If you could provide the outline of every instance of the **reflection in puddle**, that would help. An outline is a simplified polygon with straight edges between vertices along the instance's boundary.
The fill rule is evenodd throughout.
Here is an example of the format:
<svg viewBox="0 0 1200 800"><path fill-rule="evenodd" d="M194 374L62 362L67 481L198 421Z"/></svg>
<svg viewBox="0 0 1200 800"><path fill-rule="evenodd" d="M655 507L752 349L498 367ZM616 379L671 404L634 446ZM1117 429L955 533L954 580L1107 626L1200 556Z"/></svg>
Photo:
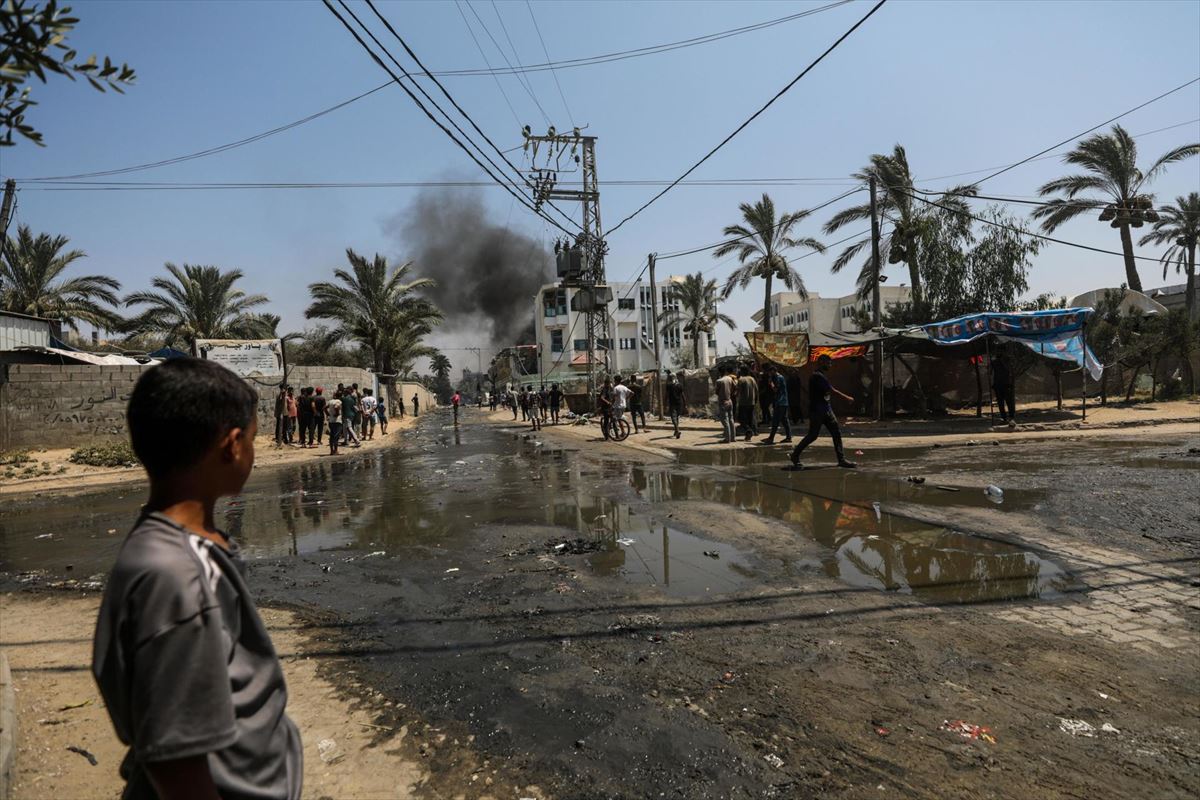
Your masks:
<svg viewBox="0 0 1200 800"><path fill-rule="evenodd" d="M956 532L946 528L872 509L869 502L857 506L853 498L866 491L858 482L879 480L863 474L832 471L822 482L821 496L804 492L819 490L806 482L803 487L778 484L753 476L673 473L660 468L634 468L632 485L650 502L693 500L713 501L780 519L801 528L828 550L818 563L804 565L819 568L827 575L854 585L910 593L929 602L963 602L1055 596L1071 582L1058 565L1012 543ZM803 475L807 480L809 473L784 473L784 480ZM921 487L896 488L896 492L919 492ZM981 493L979 503L986 503Z"/></svg>

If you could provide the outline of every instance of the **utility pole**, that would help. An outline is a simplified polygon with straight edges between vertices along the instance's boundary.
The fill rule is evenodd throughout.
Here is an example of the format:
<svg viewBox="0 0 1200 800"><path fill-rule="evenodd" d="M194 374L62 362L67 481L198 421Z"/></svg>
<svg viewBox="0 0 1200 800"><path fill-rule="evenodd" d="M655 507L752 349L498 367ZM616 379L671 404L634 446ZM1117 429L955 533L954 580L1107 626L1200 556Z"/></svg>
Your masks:
<svg viewBox="0 0 1200 800"><path fill-rule="evenodd" d="M877 210L876 187L876 178L872 175L869 180L871 224L873 277L872 284L872 326L877 337L881 334L881 296L880 283L881 273L880 250L880 231ZM873 389L876 421L881 420L883 415L883 384L882 380L883 366L882 338L874 344L874 385Z"/></svg>
<svg viewBox="0 0 1200 800"><path fill-rule="evenodd" d="M3 256L4 249L7 241L7 233L15 200L16 184L15 179L10 178L5 181L3 200L0 206L0 256Z"/></svg>
<svg viewBox="0 0 1200 800"><path fill-rule="evenodd" d="M649 253L648 258L648 264L652 306L652 334L654 347L656 399L657 419L661 421L663 417L663 400L664 384L661 367L660 342L660 337L658 317L658 297L655 276L656 253Z"/></svg>
<svg viewBox="0 0 1200 800"><path fill-rule="evenodd" d="M575 270L571 252L564 255L566 270L560 265L558 273L564 288L577 288L576 297L583 298L578 310L585 314L588 367L588 392L591 397L596 393L596 355L597 339L606 336L609 329L609 303L612 294L606 284L604 260L607 250L604 240L600 214L598 177L596 173L595 136L584 136L577 127L571 133L558 134L552 126L544 136L528 133L528 125L524 133L526 151L531 153L531 170L534 174L534 200L537 207L548 200L578 201L582 204L582 230L571 249L579 255L579 267ZM580 190L559 189L556 185L561 163L564 157L580 169L583 184Z"/></svg>

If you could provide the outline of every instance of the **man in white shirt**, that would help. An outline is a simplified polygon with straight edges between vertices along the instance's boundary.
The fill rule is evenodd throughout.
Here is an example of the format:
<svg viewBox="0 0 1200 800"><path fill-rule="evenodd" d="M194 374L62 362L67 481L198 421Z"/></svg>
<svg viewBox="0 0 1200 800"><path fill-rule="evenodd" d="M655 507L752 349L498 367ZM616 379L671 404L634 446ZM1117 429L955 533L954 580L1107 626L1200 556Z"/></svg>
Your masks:
<svg viewBox="0 0 1200 800"><path fill-rule="evenodd" d="M622 419L624 411L629 407L629 400L633 393L629 388L625 386L621 376L618 375L614 377L614 386L612 391L613 401L613 408L614 418L618 420Z"/></svg>

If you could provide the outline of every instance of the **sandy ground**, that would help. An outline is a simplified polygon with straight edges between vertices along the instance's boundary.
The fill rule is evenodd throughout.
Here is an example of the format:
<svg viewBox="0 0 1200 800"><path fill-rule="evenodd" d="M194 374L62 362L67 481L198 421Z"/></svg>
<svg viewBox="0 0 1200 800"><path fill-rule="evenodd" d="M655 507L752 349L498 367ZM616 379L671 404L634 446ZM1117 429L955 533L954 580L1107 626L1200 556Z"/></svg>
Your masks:
<svg viewBox="0 0 1200 800"><path fill-rule="evenodd" d="M1154 434L1183 435L1200 431L1200 398L1154 403L1111 404L1107 406L1089 406L1087 423L1080 421L1078 403L1060 412L1049 402L1029 405L1020 411L1021 423L1014 428L991 425L986 415L981 419L970 413L958 412L948 417L927 419L872 421L852 419L842 422L841 427L847 451L868 447L889 447L935 445L944 446L996 440L1008 442L1091 436L1126 436L1131 428L1153 428ZM730 444L723 443L720 424L713 419L681 418L681 438L673 438L669 419L658 420L648 412L649 433L632 434L623 444L657 453L696 448L723 450L765 446L761 443L771 431L768 425L748 442L741 438ZM543 428L586 440L599 439L599 425L576 425L565 420L557 426L547 424ZM824 432L812 448L820 459L831 458L828 434ZM489 421L531 427L528 422L513 421L511 412L500 410L489 415ZM806 422L793 426L794 444L806 433ZM780 430L775 441L782 460L790 446L782 444L783 434Z"/></svg>
<svg viewBox="0 0 1200 800"><path fill-rule="evenodd" d="M25 478L0 479L0 497L30 494L72 494L101 487L141 481L145 476L140 466L117 468L95 467L70 463L71 448L34 451L30 453L37 465L48 464L51 475ZM415 426L418 418L407 416L389 421L388 436L382 436L377 429L374 438L363 442L362 449L340 448L337 456L330 456L328 445L312 449L289 446L277 446L272 436L262 434L256 438L256 470L301 463L313 459L331 461L348 459L354 454L397 444L400 438L392 435Z"/></svg>
<svg viewBox="0 0 1200 800"><path fill-rule="evenodd" d="M12 797L16 800L119 798L123 785L117 771L126 751L115 736L90 672L91 640L100 596L7 594L0 601L0 645L8 655L14 679L18 709L18 744ZM288 712L301 730L304 744L306 798L381 800L412 797L427 778L419 758L406 754L409 731L404 724L379 727L368 704L318 675L317 662L307 657L303 626L291 612L267 609L263 614L284 667L289 693ZM318 743L326 738L336 742L335 763L324 763L318 752ZM98 762L93 767L84 755L68 750L69 746L87 750Z"/></svg>

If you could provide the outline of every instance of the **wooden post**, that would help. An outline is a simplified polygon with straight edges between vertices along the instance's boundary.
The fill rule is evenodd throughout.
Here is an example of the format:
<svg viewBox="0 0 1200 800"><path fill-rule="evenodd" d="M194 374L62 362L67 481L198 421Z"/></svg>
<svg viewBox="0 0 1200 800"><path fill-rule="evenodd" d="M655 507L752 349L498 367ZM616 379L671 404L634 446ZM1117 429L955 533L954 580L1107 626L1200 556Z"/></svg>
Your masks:
<svg viewBox="0 0 1200 800"><path fill-rule="evenodd" d="M990 334L985 334L985 349L987 358L989 409L989 422L994 428L994 399L992 386L994 382L994 373L992 369L992 361L990 353Z"/></svg>
<svg viewBox="0 0 1200 800"><path fill-rule="evenodd" d="M663 395L664 389L661 371L660 335L658 317L658 300L655 274L656 254L651 252L648 256L648 265L651 294L652 326L652 334L654 347L655 367L655 377L654 382L655 392L656 418L661 421L663 417Z"/></svg>
<svg viewBox="0 0 1200 800"><path fill-rule="evenodd" d="M1082 401L1082 421L1086 422L1087 407L1086 402L1087 381L1088 373L1087 355L1088 351L1086 316L1082 325L1082 330L1081 334L1082 340L1082 360L1083 364L1081 397Z"/></svg>

